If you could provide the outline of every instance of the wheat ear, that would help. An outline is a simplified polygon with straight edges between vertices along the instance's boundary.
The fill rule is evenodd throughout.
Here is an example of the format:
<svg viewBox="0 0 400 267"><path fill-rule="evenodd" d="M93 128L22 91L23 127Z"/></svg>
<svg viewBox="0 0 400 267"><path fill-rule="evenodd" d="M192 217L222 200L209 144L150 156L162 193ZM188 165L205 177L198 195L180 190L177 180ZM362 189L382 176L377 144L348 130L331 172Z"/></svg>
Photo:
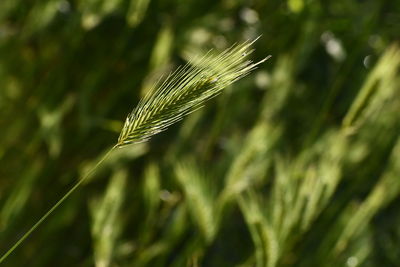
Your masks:
<svg viewBox="0 0 400 267"><path fill-rule="evenodd" d="M119 137L117 146L122 147L134 143L139 143L147 141L150 137L166 129L171 125L180 120L186 115L201 107L207 100L216 96L227 86L250 73L257 65L262 63L267 60L270 56L256 63L246 59L251 52L250 47L257 39L251 42L246 42L240 45L233 46L216 56L209 52L203 57L198 60L194 60L179 68L168 76L163 82L155 85L149 92L139 103L132 113L128 115L123 128Z"/></svg>
<svg viewBox="0 0 400 267"><path fill-rule="evenodd" d="M225 88L229 85L248 74L260 64L270 58L269 56L258 62L254 63L246 58L253 51L249 48L258 38L253 41L233 46L218 55L214 55L210 52L201 58L196 60L196 59L179 68L168 76L163 82L156 83L146 96L142 99L134 110L128 115L116 145L109 150L101 160L88 172L55 204L0 258L0 264L29 236L43 223L52 212L56 209L79 187L94 173L97 168L108 156L115 149L120 148L131 144L145 142L152 136L164 130L190 113L203 106L206 101L216 96Z"/></svg>

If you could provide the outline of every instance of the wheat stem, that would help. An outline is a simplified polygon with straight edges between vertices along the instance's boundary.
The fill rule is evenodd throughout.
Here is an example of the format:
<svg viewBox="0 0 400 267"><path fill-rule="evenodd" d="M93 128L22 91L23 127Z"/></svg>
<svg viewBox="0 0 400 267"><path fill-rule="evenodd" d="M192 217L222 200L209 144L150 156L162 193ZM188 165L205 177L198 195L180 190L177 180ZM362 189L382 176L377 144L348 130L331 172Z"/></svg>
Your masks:
<svg viewBox="0 0 400 267"><path fill-rule="evenodd" d="M0 264L27 238L28 237L46 220L48 216L52 214L52 212L56 209L82 184L85 180L91 176L100 165L109 155L117 146L113 146L96 164L96 165L83 175L70 190L55 204L33 225L12 247L0 258Z"/></svg>
<svg viewBox="0 0 400 267"><path fill-rule="evenodd" d="M56 209L90 176L115 148L122 147L131 144L145 142L152 136L167 129L170 126L204 105L206 101L218 95L225 88L229 85L248 74L260 64L271 58L269 56L258 62L254 63L250 60L245 59L253 50L249 48L258 38L254 41L232 46L218 55L212 55L208 53L201 58L198 62L189 62L185 65L169 75L161 84L158 82L147 95L128 116L122 129L116 145L108 151L100 161L88 172L19 239L0 259L0 264L39 226Z"/></svg>

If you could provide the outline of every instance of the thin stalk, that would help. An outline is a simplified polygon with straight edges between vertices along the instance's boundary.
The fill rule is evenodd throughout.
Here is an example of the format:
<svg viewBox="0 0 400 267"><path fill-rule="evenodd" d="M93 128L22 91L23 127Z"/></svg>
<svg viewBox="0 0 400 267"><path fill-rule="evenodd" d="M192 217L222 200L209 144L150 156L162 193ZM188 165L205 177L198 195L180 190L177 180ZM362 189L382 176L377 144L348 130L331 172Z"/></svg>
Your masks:
<svg viewBox="0 0 400 267"><path fill-rule="evenodd" d="M90 177L99 166L109 155L116 147L117 149L117 145L116 145L110 149L96 164L93 168L92 168L80 179L78 181L64 196L45 213L27 232L0 258L0 264L29 236L46 220L48 216L52 214L52 212L56 209L83 183L86 179Z"/></svg>

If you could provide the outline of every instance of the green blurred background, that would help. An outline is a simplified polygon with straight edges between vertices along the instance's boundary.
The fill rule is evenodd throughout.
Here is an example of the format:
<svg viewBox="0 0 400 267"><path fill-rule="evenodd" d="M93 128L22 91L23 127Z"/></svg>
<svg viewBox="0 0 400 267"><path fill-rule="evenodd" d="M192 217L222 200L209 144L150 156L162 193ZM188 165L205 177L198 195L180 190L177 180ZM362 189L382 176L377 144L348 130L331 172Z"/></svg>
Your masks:
<svg viewBox="0 0 400 267"><path fill-rule="evenodd" d="M87 184L76 192L33 234L6 261L3 266L217 266L257 267L288 266L400 266L400 50L397 43L400 31L400 0L256 0L250 1L216 0L0 0L0 251L1 255L48 210L116 141L125 118L155 81L194 55L200 55L212 48L219 52L235 43L262 36L255 44L254 61L271 54L272 58L251 74L233 85L203 108L147 143L120 149L106 160Z"/></svg>

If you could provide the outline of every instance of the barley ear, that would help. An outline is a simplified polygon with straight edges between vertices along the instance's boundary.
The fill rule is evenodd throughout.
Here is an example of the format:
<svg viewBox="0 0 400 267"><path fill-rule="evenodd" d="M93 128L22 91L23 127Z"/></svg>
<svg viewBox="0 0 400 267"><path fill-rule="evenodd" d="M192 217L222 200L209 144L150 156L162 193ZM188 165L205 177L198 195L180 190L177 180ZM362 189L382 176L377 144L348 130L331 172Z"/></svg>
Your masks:
<svg viewBox="0 0 400 267"><path fill-rule="evenodd" d="M179 68L168 76L162 83L157 83L139 103L132 113L128 115L117 142L93 168L77 181L75 185L55 204L2 256L0 258L0 264L28 237L79 187L95 172L97 168L108 156L114 149L131 144L147 141L150 137L166 129L171 125L180 120L186 115L201 107L207 100L216 96L225 88L232 83L245 76L257 67L261 63L267 60L270 56L256 63L245 58L254 50L249 49L257 39L251 42L246 42L240 45L233 46L218 55L208 53L203 57L197 60L196 59Z"/></svg>
<svg viewBox="0 0 400 267"><path fill-rule="evenodd" d="M172 73L162 82L157 83L139 103L135 109L128 115L118 140L117 147L123 147L130 144L145 142L154 135L165 130L171 125L180 120L188 114L203 106L206 101L216 96L225 88L229 85L248 74L260 64L267 60L269 56L258 62L254 63L246 58L252 53L251 46L257 39L256 40L233 46L216 56L210 52L201 58L192 60Z"/></svg>

